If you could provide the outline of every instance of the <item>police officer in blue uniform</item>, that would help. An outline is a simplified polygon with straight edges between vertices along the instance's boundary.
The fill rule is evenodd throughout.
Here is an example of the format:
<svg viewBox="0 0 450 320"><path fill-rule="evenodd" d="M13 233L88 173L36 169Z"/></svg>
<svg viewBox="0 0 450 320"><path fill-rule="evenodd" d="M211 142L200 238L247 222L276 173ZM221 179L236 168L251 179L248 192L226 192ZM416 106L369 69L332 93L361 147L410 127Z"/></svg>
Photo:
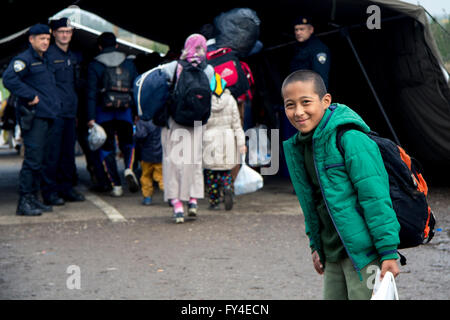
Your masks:
<svg viewBox="0 0 450 320"><path fill-rule="evenodd" d="M308 70L312 70L320 74L327 88L328 88L328 78L330 67L330 52L327 46L318 38L314 34L314 29L311 17L301 16L294 20L294 27L295 37L297 41L295 45L294 44L293 56L290 63L290 72L304 69ZM287 139L297 132L297 129L292 126L285 115L283 117L283 139Z"/></svg>
<svg viewBox="0 0 450 320"><path fill-rule="evenodd" d="M16 215L33 216L41 215L45 211L51 211L53 207L45 205L39 201L38 195L46 144L50 128L61 108L61 102L57 92L55 77L48 67L48 61L46 52L50 44L50 26L42 24L38 24L31 27L29 31L29 39L30 45L28 49L14 57L3 74L3 83L8 90L19 98L19 118L25 150L24 158L19 177L19 199Z"/></svg>
<svg viewBox="0 0 450 320"><path fill-rule="evenodd" d="M75 86L75 70L79 57L69 49L70 42L73 34L73 29L68 18L62 18L57 20L51 20L50 25L55 42L51 44L47 52L49 67L55 76L58 96L62 102L62 107L58 113L50 129L49 140L47 146L46 155L42 179L42 194L45 204L52 205L62 205L67 201L84 201L85 197L73 188L74 175L76 171L75 160L76 122L78 99Z"/></svg>
<svg viewBox="0 0 450 320"><path fill-rule="evenodd" d="M294 52L290 67L290 72L292 72L303 69L312 70L320 74L323 79L326 86L328 89L328 76L330 68L330 52L327 46L318 38L314 34L314 28L310 17L301 16L294 20L294 29L297 42L294 47Z"/></svg>

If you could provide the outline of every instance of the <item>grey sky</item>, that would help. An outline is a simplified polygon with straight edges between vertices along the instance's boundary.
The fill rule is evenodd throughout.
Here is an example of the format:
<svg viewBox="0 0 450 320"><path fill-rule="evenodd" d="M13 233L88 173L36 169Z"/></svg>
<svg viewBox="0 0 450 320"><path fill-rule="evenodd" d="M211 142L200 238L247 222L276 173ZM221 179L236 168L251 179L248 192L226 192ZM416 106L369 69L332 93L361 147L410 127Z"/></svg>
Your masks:
<svg viewBox="0 0 450 320"><path fill-rule="evenodd" d="M400 1L416 4L420 3L419 4L424 7L427 11L434 15L441 15L444 13L442 9L445 9L446 13L450 15L450 1L448 0L402 0Z"/></svg>

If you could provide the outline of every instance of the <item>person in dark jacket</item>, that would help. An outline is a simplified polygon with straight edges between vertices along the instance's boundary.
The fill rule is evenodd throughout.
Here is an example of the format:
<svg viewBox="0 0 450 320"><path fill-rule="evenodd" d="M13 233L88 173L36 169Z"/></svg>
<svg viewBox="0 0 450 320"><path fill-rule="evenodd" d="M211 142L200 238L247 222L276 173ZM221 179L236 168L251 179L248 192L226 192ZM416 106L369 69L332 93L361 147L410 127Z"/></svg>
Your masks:
<svg viewBox="0 0 450 320"><path fill-rule="evenodd" d="M121 179L119 175L115 158L116 152L116 133L119 141L119 147L124 157L125 167L124 175L130 191L136 193L139 189L139 185L133 170L134 157L135 150L133 136L133 118L136 112L132 94L133 82L138 75L136 68L132 60L127 58L125 54L117 50L116 36L109 32L103 32L98 39L98 45L101 52L88 66L87 100L88 108L88 127L93 127L94 123L100 124L104 129L107 135L107 140L100 149L100 159L105 168L112 187L111 196L118 197L123 195Z"/></svg>
<svg viewBox="0 0 450 320"><path fill-rule="evenodd" d="M140 179L143 198L142 205L150 205L152 202L152 196L154 191L153 184L154 180L158 183L160 190L164 190L164 186L162 174L162 156L161 133L161 127L155 126L151 120L146 121L139 119L136 124L136 131L135 135L137 144L140 146L141 154L141 162L142 174Z"/></svg>
<svg viewBox="0 0 450 320"><path fill-rule="evenodd" d="M75 172L75 152L76 130L76 120L78 101L75 85L75 73L76 67L79 62L78 57L69 47L73 32L73 29L68 18L62 18L57 20L51 20L50 25L55 41L48 49L49 66L55 76L58 96L62 102L62 107L51 127L47 148L42 183L42 192L45 204L54 205L63 205L65 201L73 202L85 200L84 196L75 190L73 186Z"/></svg>
<svg viewBox="0 0 450 320"><path fill-rule="evenodd" d="M328 87L328 78L330 67L330 53L328 47L318 38L314 34L314 28L310 17L300 16L293 21L294 27L295 37L298 42L294 45L293 54L290 64L290 73L294 72L298 70L311 70L319 73L324 82L327 89ZM283 135L286 139L294 135L297 131L289 122L286 117L284 117L283 128Z"/></svg>
<svg viewBox="0 0 450 320"><path fill-rule="evenodd" d="M43 211L51 211L53 207L42 204L38 198L45 148L51 126L60 112L62 104L58 95L55 78L49 67L47 52L50 42L50 26L42 24L38 24L31 27L29 31L29 48L12 59L9 65L3 74L3 83L8 90L19 98L18 108L19 106L18 119L20 124L25 150L24 158L19 177L19 193L20 197L16 213L18 215L32 216L41 215Z"/></svg>
<svg viewBox="0 0 450 320"><path fill-rule="evenodd" d="M297 41L294 47L293 57L290 64L290 72L293 72L297 70L312 70L320 74L325 84L326 88L328 88L328 83L330 67L330 50L319 38L314 35L314 28L310 17L299 16L294 22L295 37Z"/></svg>

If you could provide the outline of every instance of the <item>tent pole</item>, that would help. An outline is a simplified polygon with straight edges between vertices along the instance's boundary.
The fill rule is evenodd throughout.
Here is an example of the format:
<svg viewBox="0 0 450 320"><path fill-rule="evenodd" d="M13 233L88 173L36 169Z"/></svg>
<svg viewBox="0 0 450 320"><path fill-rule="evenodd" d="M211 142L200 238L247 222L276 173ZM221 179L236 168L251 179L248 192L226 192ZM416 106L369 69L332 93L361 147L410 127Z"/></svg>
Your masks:
<svg viewBox="0 0 450 320"><path fill-rule="evenodd" d="M387 123L396 143L400 146L400 142L394 130L388 117L380 100L364 67L350 37L349 33L347 28L342 28L341 30L341 34L346 38L352 50L364 76L374 96L380 110L384 118Z"/></svg>

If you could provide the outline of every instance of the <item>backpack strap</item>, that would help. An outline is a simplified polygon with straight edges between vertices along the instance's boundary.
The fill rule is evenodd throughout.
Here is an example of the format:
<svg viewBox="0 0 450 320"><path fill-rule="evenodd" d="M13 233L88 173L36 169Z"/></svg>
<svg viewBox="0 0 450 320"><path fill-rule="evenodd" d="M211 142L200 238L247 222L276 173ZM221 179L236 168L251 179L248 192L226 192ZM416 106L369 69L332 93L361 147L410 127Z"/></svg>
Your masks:
<svg viewBox="0 0 450 320"><path fill-rule="evenodd" d="M337 128L336 141L336 145L340 153L345 160L345 152L342 146L341 141L343 135L348 131L352 130L356 130L361 131L358 126L357 126L354 124L344 124L346 125L342 125Z"/></svg>

